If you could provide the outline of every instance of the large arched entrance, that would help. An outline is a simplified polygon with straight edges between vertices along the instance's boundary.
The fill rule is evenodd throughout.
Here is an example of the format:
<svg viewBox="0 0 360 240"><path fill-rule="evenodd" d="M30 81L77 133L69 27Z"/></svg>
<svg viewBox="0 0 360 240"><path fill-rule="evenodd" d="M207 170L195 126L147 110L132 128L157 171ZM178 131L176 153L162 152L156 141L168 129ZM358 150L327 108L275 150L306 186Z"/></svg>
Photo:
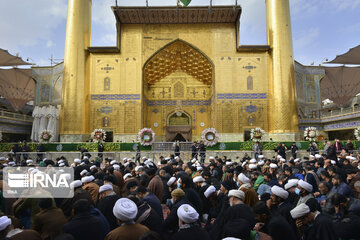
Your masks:
<svg viewBox="0 0 360 240"><path fill-rule="evenodd" d="M167 141L182 140L191 141L193 136L197 137L200 136L202 130L211 125L211 116L212 114L211 101L214 89L213 84L214 68L212 62L199 50L187 43L181 40L176 40L160 49L145 63L143 71L144 81L143 85L144 107L144 126L153 128L156 134L158 141Z"/></svg>

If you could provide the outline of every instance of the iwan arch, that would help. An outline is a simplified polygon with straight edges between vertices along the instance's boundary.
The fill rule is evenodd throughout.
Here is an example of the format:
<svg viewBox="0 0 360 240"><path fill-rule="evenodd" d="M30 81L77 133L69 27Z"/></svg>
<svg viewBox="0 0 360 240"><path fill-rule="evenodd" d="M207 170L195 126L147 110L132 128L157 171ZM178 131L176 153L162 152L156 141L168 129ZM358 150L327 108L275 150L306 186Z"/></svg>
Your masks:
<svg viewBox="0 0 360 240"><path fill-rule="evenodd" d="M296 140L298 129L297 108L296 103L293 54L288 0L267 0L267 12L268 46L239 46L239 30L241 8L230 6L215 6L209 12L208 7L189 7L185 8L167 7L123 7L113 8L117 23L117 47L90 47L91 0L69 0L68 19L65 49L63 95L61 122L61 141L85 141L94 128L103 128L114 133L114 141L134 141L140 128L149 127L155 130L157 141L188 140L198 140L204 128L215 127L221 135L221 141L236 141L243 140L245 132L254 127L263 127L274 140Z"/></svg>

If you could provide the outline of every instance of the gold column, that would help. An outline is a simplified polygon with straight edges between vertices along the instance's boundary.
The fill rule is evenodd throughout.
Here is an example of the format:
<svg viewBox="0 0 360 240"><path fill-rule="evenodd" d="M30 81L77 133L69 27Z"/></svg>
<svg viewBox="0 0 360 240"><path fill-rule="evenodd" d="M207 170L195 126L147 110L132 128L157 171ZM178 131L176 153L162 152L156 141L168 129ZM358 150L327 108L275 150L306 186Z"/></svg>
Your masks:
<svg viewBox="0 0 360 240"><path fill-rule="evenodd" d="M277 134L278 133L298 133L298 124L297 103L296 96L294 67L293 50L290 14L289 0L266 0L267 16L267 41L271 48L270 54L269 75L269 133Z"/></svg>
<svg viewBox="0 0 360 240"><path fill-rule="evenodd" d="M89 55L86 49L90 46L91 30L91 0L68 0L68 6L64 61L64 73L63 80L61 117L60 115L61 127L60 134L63 135L62 141L70 141L83 140L84 134L89 134ZM72 136L67 136L65 135L74 135Z"/></svg>

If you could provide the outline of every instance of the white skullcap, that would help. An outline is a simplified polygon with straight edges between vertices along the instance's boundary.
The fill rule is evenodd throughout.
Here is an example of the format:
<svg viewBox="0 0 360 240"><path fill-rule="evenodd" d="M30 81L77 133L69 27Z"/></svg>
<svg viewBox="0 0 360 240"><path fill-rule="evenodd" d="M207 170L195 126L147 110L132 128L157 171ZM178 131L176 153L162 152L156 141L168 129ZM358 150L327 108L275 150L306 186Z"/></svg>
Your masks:
<svg viewBox="0 0 360 240"><path fill-rule="evenodd" d="M310 184L302 180L299 180L298 185L302 188L311 193L313 189L313 186Z"/></svg>
<svg viewBox="0 0 360 240"><path fill-rule="evenodd" d="M80 174L82 176L87 174L89 172L85 169L81 171Z"/></svg>
<svg viewBox="0 0 360 240"><path fill-rule="evenodd" d="M58 162L59 164L64 162L64 160L59 160Z"/></svg>
<svg viewBox="0 0 360 240"><path fill-rule="evenodd" d="M13 165L17 164L13 161L12 161L7 164L11 165Z"/></svg>
<svg viewBox="0 0 360 240"><path fill-rule="evenodd" d="M264 155L259 155L258 158L264 158Z"/></svg>
<svg viewBox="0 0 360 240"><path fill-rule="evenodd" d="M124 162L128 160L125 156L123 159Z"/></svg>
<svg viewBox="0 0 360 240"><path fill-rule="evenodd" d="M173 184L176 180L176 178L174 177L172 177L168 180L167 185L169 186L173 185Z"/></svg>
<svg viewBox="0 0 360 240"><path fill-rule="evenodd" d="M302 159L298 158L297 158L293 161L296 162L298 162Z"/></svg>
<svg viewBox="0 0 360 240"><path fill-rule="evenodd" d="M282 158L280 158L280 161L285 162L286 162L286 159Z"/></svg>
<svg viewBox="0 0 360 240"><path fill-rule="evenodd" d="M83 159L89 159L88 156L84 156Z"/></svg>
<svg viewBox="0 0 360 240"><path fill-rule="evenodd" d="M112 160L110 163L110 165L114 165L116 162L116 160Z"/></svg>
<svg viewBox="0 0 360 240"><path fill-rule="evenodd" d="M64 163L60 163L59 166L60 167L64 167L66 165Z"/></svg>
<svg viewBox="0 0 360 240"><path fill-rule="evenodd" d="M194 178L193 177L193 181L194 183L203 182L205 181L202 176L198 176Z"/></svg>
<svg viewBox="0 0 360 240"><path fill-rule="evenodd" d="M315 154L315 158L319 159L319 158L323 157L319 154Z"/></svg>
<svg viewBox="0 0 360 240"><path fill-rule="evenodd" d="M29 164L33 163L33 160L29 159L25 161L27 162L25 163Z"/></svg>
<svg viewBox="0 0 360 240"><path fill-rule="evenodd" d="M230 197L234 197L239 199L243 201L245 197L245 193L243 191L239 190L237 190L233 189L229 191L228 195L229 199Z"/></svg>
<svg viewBox="0 0 360 240"><path fill-rule="evenodd" d="M204 193L204 195L207 199L208 198L215 192L216 192L216 188L212 185L208 187Z"/></svg>
<svg viewBox="0 0 360 240"><path fill-rule="evenodd" d="M290 213L293 219L297 219L304 216L310 212L310 208L304 203L302 203L290 211Z"/></svg>
<svg viewBox="0 0 360 240"><path fill-rule="evenodd" d="M242 182L243 183L250 183L250 179L247 177L242 173L241 172L238 176L238 180Z"/></svg>
<svg viewBox="0 0 360 240"><path fill-rule="evenodd" d="M82 183L87 183L91 182L95 179L94 176L90 175L92 176L86 176L81 179Z"/></svg>
<svg viewBox="0 0 360 240"><path fill-rule="evenodd" d="M257 165L255 164L249 164L249 169L256 169L257 167Z"/></svg>
<svg viewBox="0 0 360 240"><path fill-rule="evenodd" d="M251 158L250 163L256 163L257 162L256 159L252 159Z"/></svg>
<svg viewBox="0 0 360 240"><path fill-rule="evenodd" d="M262 160L258 162L258 166L259 164L261 166L265 164L266 163Z"/></svg>
<svg viewBox="0 0 360 240"><path fill-rule="evenodd" d="M213 160L216 159L212 156L211 156L208 158Z"/></svg>
<svg viewBox="0 0 360 240"><path fill-rule="evenodd" d="M1 218L0 216L0 231L2 231L6 229L10 224L11 226L11 219L6 216L2 216Z"/></svg>
<svg viewBox="0 0 360 240"><path fill-rule="evenodd" d="M197 171L202 171L204 169L200 166L198 166L197 169Z"/></svg>
<svg viewBox="0 0 360 240"><path fill-rule="evenodd" d="M113 186L109 184L106 184L102 185L99 189L99 193L101 193L105 191L113 191Z"/></svg>
<svg viewBox="0 0 360 240"><path fill-rule="evenodd" d="M285 184L284 188L285 186L285 190L287 190L293 187L296 187L298 184L299 180L297 179L291 179Z"/></svg>
<svg viewBox="0 0 360 240"><path fill-rule="evenodd" d="M90 168L90 170L97 168L95 165L92 165Z"/></svg>
<svg viewBox="0 0 360 240"><path fill-rule="evenodd" d="M334 165L336 165L336 161L335 160L331 160L331 164Z"/></svg>
<svg viewBox="0 0 360 240"><path fill-rule="evenodd" d="M72 189L77 188L82 186L82 181L78 180L76 180L70 183L70 188Z"/></svg>
<svg viewBox="0 0 360 240"><path fill-rule="evenodd" d="M132 176L132 174L130 173L128 173L124 175L123 178L125 181L127 178L131 178Z"/></svg>
<svg viewBox="0 0 360 240"><path fill-rule="evenodd" d="M118 170L117 171L120 169L120 165L116 164L113 165L114 170Z"/></svg>
<svg viewBox="0 0 360 240"><path fill-rule="evenodd" d="M244 161L241 166L244 167L247 163L248 162Z"/></svg>
<svg viewBox="0 0 360 240"><path fill-rule="evenodd" d="M138 212L138 210L136 205L134 202L127 198L119 198L121 199L117 200L113 208L113 213L116 218L124 222L128 222L134 220Z"/></svg>
<svg viewBox="0 0 360 240"><path fill-rule="evenodd" d="M280 187L275 185L275 187L274 185L271 189L271 192L275 195L285 200L286 199L288 198L289 193L287 191Z"/></svg>
<svg viewBox="0 0 360 240"><path fill-rule="evenodd" d="M233 163L229 161L228 161L224 164L226 164L226 166L232 165Z"/></svg>
<svg viewBox="0 0 360 240"><path fill-rule="evenodd" d="M130 162L127 162L123 164L125 165L123 166L128 167L130 163Z"/></svg>
<svg viewBox="0 0 360 240"><path fill-rule="evenodd" d="M314 158L314 155L309 155L309 158Z"/></svg>
<svg viewBox="0 0 360 240"><path fill-rule="evenodd" d="M85 162L81 162L80 165L85 165Z"/></svg>
<svg viewBox="0 0 360 240"><path fill-rule="evenodd" d="M275 163L271 163L270 165L271 166L269 167L274 169L278 167Z"/></svg>
<svg viewBox="0 0 360 240"><path fill-rule="evenodd" d="M193 207L188 204L184 204L180 206L177 211L178 218L185 223L193 223L197 221L199 216L199 215L197 212Z"/></svg>
<svg viewBox="0 0 360 240"><path fill-rule="evenodd" d="M77 163L81 163L81 160L77 158L73 160L75 161L73 162Z"/></svg>

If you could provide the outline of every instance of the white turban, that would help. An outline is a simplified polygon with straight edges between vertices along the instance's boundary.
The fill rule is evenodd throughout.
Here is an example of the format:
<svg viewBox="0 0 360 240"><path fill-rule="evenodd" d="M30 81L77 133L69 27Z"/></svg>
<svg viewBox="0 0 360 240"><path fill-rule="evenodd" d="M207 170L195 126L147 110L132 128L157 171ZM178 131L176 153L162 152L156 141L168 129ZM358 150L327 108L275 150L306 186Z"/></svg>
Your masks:
<svg viewBox="0 0 360 240"><path fill-rule="evenodd" d="M304 216L310 212L310 208L304 203L302 203L290 211L290 213L293 219L297 219Z"/></svg>
<svg viewBox="0 0 360 240"><path fill-rule="evenodd" d="M94 176L90 175L92 176L86 176L81 179L82 183L86 183L91 182L95 179Z"/></svg>
<svg viewBox="0 0 360 240"><path fill-rule="evenodd" d="M216 188L215 187L211 185L211 186L208 187L204 193L204 195L207 199L208 198L215 192L216 192Z"/></svg>
<svg viewBox="0 0 360 240"><path fill-rule="evenodd" d="M257 169L257 165L255 164L251 164L253 163L249 164L249 169Z"/></svg>
<svg viewBox="0 0 360 240"><path fill-rule="evenodd" d="M289 193L287 191L280 187L275 185L275 187L274 185L271 189L271 192L275 195L285 200L286 199L288 198Z"/></svg>
<svg viewBox="0 0 360 240"><path fill-rule="evenodd" d="M114 170L115 170L119 171L120 169L120 165L116 164L113 165Z"/></svg>
<svg viewBox="0 0 360 240"><path fill-rule="evenodd" d="M8 227L11 223L11 219L6 216L2 216L1 218L0 216L0 231L2 231Z"/></svg>
<svg viewBox="0 0 360 240"><path fill-rule="evenodd" d="M238 180L242 182L243 183L250 183L250 179L247 177L242 173L241 172L238 176Z"/></svg>
<svg viewBox="0 0 360 240"><path fill-rule="evenodd" d="M309 158L314 158L314 155L309 155Z"/></svg>
<svg viewBox="0 0 360 240"><path fill-rule="evenodd" d="M264 155L259 155L258 158L264 158Z"/></svg>
<svg viewBox="0 0 360 240"><path fill-rule="evenodd" d="M319 154L315 154L315 158L320 159L322 156Z"/></svg>
<svg viewBox="0 0 360 240"><path fill-rule="evenodd" d="M180 220L181 220L185 223L193 223L197 221L199 216L199 215L195 209L191 206L188 204L184 204L180 206L177 211L177 214Z"/></svg>
<svg viewBox="0 0 360 240"><path fill-rule="evenodd" d="M13 161L12 161L8 163L10 166L17 164Z"/></svg>
<svg viewBox="0 0 360 240"><path fill-rule="evenodd" d="M85 165L85 162L81 162L80 165Z"/></svg>
<svg viewBox="0 0 360 240"><path fill-rule="evenodd" d="M33 160L29 159L25 161L27 162L25 163L29 164L33 163Z"/></svg>
<svg viewBox="0 0 360 240"><path fill-rule="evenodd" d="M247 163L247 161L244 161L241 166L244 167Z"/></svg>
<svg viewBox="0 0 360 240"><path fill-rule="evenodd" d="M298 185L302 188L306 190L306 191L311 193L313 190L313 186L310 184L302 180L299 180Z"/></svg>
<svg viewBox="0 0 360 240"><path fill-rule="evenodd" d="M252 159L251 158L250 163L256 163L257 162L256 159Z"/></svg>
<svg viewBox="0 0 360 240"><path fill-rule="evenodd" d="M90 170L97 168L95 165L92 165L90 168Z"/></svg>
<svg viewBox="0 0 360 240"><path fill-rule="evenodd" d="M167 185L169 186L173 185L173 184L176 180L176 178L174 177L172 177L168 180Z"/></svg>
<svg viewBox="0 0 360 240"><path fill-rule="evenodd" d="M281 163L282 162L286 162L286 159L282 158L280 158Z"/></svg>
<svg viewBox="0 0 360 240"><path fill-rule="evenodd" d="M200 166L198 166L197 169L197 171L202 171L204 169Z"/></svg>
<svg viewBox="0 0 360 240"><path fill-rule="evenodd" d="M297 158L293 161L296 162L298 162L302 159L298 158Z"/></svg>
<svg viewBox="0 0 360 240"><path fill-rule="evenodd" d="M130 173L128 173L124 175L123 178L125 181L127 178L131 178L132 176L132 174Z"/></svg>
<svg viewBox="0 0 360 240"><path fill-rule="evenodd" d="M202 176L198 176L194 178L193 177L193 181L194 183L203 182L204 180Z"/></svg>
<svg viewBox="0 0 360 240"><path fill-rule="evenodd" d="M116 162L116 160L112 160L110 163L110 165L114 165Z"/></svg>
<svg viewBox="0 0 360 240"><path fill-rule="evenodd" d="M234 164L230 161L228 161L225 163L226 165L227 166Z"/></svg>
<svg viewBox="0 0 360 240"><path fill-rule="evenodd" d="M121 199L117 200L113 208L113 213L116 218L124 222L128 222L135 219L136 215L137 215L138 211L136 204L134 202L127 198L119 198Z"/></svg>
<svg viewBox="0 0 360 240"><path fill-rule="evenodd" d="M73 162L80 164L81 162L81 160L77 158L73 160L75 161Z"/></svg>
<svg viewBox="0 0 360 240"><path fill-rule="evenodd" d="M58 162L59 164L64 162L64 160L59 160Z"/></svg>
<svg viewBox="0 0 360 240"><path fill-rule="evenodd" d="M278 167L276 164L272 163L269 165L271 166L269 167L274 169Z"/></svg>
<svg viewBox="0 0 360 240"><path fill-rule="evenodd" d="M262 160L258 162L258 166L259 164L261 166L265 164L266 163Z"/></svg>
<svg viewBox="0 0 360 240"><path fill-rule="evenodd" d="M245 197L245 193L243 191L239 190L238 190L232 189L234 190L230 190L228 194L229 199L230 197L234 197L239 199L243 201Z"/></svg>
<svg viewBox="0 0 360 240"><path fill-rule="evenodd" d="M336 161L335 160L331 160L331 164L334 165L336 165Z"/></svg>
<svg viewBox="0 0 360 240"><path fill-rule="evenodd" d="M113 191L113 186L109 184L106 184L102 185L99 189L99 193L101 193L105 191Z"/></svg>
<svg viewBox="0 0 360 240"><path fill-rule="evenodd" d="M285 190L287 190L293 187L296 187L298 184L299 180L297 179L291 179L285 184L284 188L285 186Z"/></svg>
<svg viewBox="0 0 360 240"><path fill-rule="evenodd" d="M64 163L60 163L59 166L60 167L64 167L66 165Z"/></svg>
<svg viewBox="0 0 360 240"><path fill-rule="evenodd" d="M85 169L81 171L80 174L82 176L87 174L89 172Z"/></svg>
<svg viewBox="0 0 360 240"><path fill-rule="evenodd" d="M77 188L82 186L82 181L78 180L76 180L70 183L70 188L72 189Z"/></svg>
<svg viewBox="0 0 360 240"><path fill-rule="evenodd" d="M83 159L89 159L88 156L84 156Z"/></svg>
<svg viewBox="0 0 360 240"><path fill-rule="evenodd" d="M212 156L210 156L209 159L213 160L216 159Z"/></svg>

